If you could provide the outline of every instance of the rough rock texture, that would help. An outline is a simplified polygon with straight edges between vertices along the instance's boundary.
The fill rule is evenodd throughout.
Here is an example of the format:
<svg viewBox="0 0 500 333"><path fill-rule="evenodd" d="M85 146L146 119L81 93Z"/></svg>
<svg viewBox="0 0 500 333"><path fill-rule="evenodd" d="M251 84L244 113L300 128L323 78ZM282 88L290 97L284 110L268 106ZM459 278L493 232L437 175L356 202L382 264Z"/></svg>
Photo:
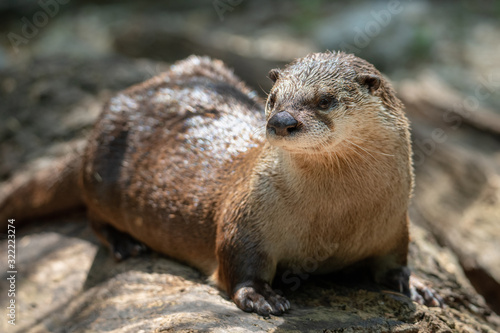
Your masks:
<svg viewBox="0 0 500 333"><path fill-rule="evenodd" d="M500 115L482 107L471 108L472 102L479 99L480 95L462 96L453 91L432 75L425 74L416 81L403 84L399 92L414 123L415 156L417 177L413 210L413 221L429 229L438 239L440 243L448 247L456 254L468 277L477 290L483 295L496 312L500 312Z"/></svg>
<svg viewBox="0 0 500 333"><path fill-rule="evenodd" d="M39 58L19 68L4 69L0 71L0 180L5 180L10 174L28 161L42 157L57 156L68 152L68 146L64 144L70 139L84 136L101 110L103 102L110 97L112 92L117 91L150 78L166 67L164 64L145 60L133 61L123 57L110 57L84 61L59 56L56 60L49 58Z"/></svg>
<svg viewBox="0 0 500 333"><path fill-rule="evenodd" d="M442 145L438 145L417 168L417 186L412 215L414 221L428 228L438 236L439 244L433 235L419 226L413 226L410 264L417 275L439 292L449 306L445 309L420 307L401 295L382 291L359 276L337 274L318 278L304 277L297 290L283 282L278 284L292 304L292 310L283 317L262 318L254 314L244 313L215 288L206 283L204 276L190 268L154 254L117 264L110 260L109 253L99 245L88 227L83 213L73 213L44 220L36 220L16 233L17 261L16 299L18 306L16 327L10 326L5 319L0 321L0 332L251 332L390 332L494 332L500 330L500 318L489 310L481 296L477 294L462 271L460 263L466 267L460 250L472 249L467 254L486 272L487 266L475 246L498 253L498 243L488 237L495 229L494 223L484 223L488 228L483 231L481 221L494 221L498 210L494 203L496 184L493 170L483 166L498 160L498 155L482 154L479 149L497 149L497 137L479 132L464 122ZM60 147L66 147L62 142L86 130L76 118L74 130L59 129L59 120L71 114L86 117L89 124L93 114L82 114L85 97L98 104L101 87L75 98L69 103L51 98L47 105L36 100L32 102L30 114L39 114L37 121L28 121L31 116L19 117L15 110L23 110L21 98L36 85L43 85L47 77L64 80L68 91L81 84L82 77L95 70L102 79L113 75L114 67L98 62L83 67L69 61L60 65L47 61L47 66L37 67L36 76L27 68L0 73L1 80L25 80L23 84L2 92L2 119L6 115L22 124L16 129L1 129L2 136L0 166L5 177L35 157L62 154L60 149L47 149L41 152L39 148L58 139ZM427 118L416 118L417 113L413 101L405 97L409 113L414 118L415 140L425 140L436 125ZM0 310L7 307L6 261L1 259ZM143 79L139 74L131 80L120 80L119 75L107 89L114 90ZM130 72L141 73L144 63L127 62L122 66ZM30 146L20 130L33 134L40 143ZM4 238L0 243L0 258L6 258L7 243ZM38 126L61 131L61 136L50 135ZM51 76L45 76L43 68L57 68ZM67 68L74 68L73 80L68 80ZM462 156L449 152L464 151L470 152ZM466 222L478 228L468 229ZM48 95L59 95L59 89ZM470 238L477 243L465 243ZM14 148L24 147L28 148L20 151ZM480 154L484 163L476 157ZM80 106L80 112L73 111Z"/></svg>

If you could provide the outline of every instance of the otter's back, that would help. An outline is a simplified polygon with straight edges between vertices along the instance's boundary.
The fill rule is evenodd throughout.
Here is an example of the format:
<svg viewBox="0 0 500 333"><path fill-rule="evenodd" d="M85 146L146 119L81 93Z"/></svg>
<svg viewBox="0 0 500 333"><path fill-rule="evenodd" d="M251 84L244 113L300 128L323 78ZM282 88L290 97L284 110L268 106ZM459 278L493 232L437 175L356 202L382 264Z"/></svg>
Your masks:
<svg viewBox="0 0 500 333"><path fill-rule="evenodd" d="M191 57L173 66L166 73L120 93L109 101L96 124L86 153L81 180L84 195L93 215L146 243L155 250L192 262L191 257L201 255L214 256L215 226L213 222L213 208L217 203L218 188L233 171L234 162L247 152L260 146L259 128L265 123L261 104L245 86L220 62L205 58ZM189 243L199 245L190 247Z"/></svg>

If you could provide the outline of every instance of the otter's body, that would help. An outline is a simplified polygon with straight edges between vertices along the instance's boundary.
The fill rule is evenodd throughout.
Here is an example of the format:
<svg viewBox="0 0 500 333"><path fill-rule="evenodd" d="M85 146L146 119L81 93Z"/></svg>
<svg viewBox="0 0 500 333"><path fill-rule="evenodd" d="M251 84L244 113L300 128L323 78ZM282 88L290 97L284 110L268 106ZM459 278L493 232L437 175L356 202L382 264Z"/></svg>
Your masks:
<svg viewBox="0 0 500 333"><path fill-rule="evenodd" d="M272 70L269 77L275 82L265 107L222 63L205 58L191 57L175 65L166 73L120 93L106 105L91 135L79 172L79 182L93 228L119 259L141 251L141 243L159 252L188 263L209 275L225 290L241 309L262 314L281 314L289 308L289 302L269 287L278 269L300 267L313 263L316 273L331 272L361 261L372 268L376 280L408 295L408 272L406 265L409 238L407 212L413 180L408 122L389 82L369 63L352 55L341 53L319 53L297 60L281 70Z"/></svg>
<svg viewBox="0 0 500 333"><path fill-rule="evenodd" d="M155 250L186 262L211 275L216 267L215 242L217 230L215 214L221 200L228 196L222 192L225 185L248 173L249 164L240 163L244 155L260 150L262 139L258 140L257 129L265 122L257 100L249 97L250 92L219 62L212 62L207 59L192 57L169 72L123 92L111 99L97 122L85 154L81 177L84 194L93 224L96 229L108 224L126 233Z"/></svg>
<svg viewBox="0 0 500 333"><path fill-rule="evenodd" d="M317 273L330 272L361 261L371 262L378 280L396 280L407 286L406 262L408 243L407 210L412 184L408 123L390 86L372 66L351 55L327 53L313 55L297 60L282 71L271 71L270 76L275 82L264 113L258 100L219 62L193 57L174 66L169 72L123 92L109 102L96 125L85 155L81 175L81 184L94 228L121 256L125 255L120 234L115 235L113 227L157 251L186 262L213 276L217 283L230 294L241 308L262 313L280 313L288 308L288 302L273 292L269 286L278 268L299 267L312 260L317 266ZM266 121L267 140L262 135Z"/></svg>

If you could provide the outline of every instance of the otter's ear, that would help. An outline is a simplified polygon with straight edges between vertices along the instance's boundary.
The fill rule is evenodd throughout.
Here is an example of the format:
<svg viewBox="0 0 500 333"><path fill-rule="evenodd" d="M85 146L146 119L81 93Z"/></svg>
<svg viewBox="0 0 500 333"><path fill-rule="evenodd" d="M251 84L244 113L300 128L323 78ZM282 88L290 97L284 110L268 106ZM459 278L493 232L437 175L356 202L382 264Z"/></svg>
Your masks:
<svg viewBox="0 0 500 333"><path fill-rule="evenodd" d="M379 76L371 74L358 74L357 77L357 81L362 85L366 87L367 87L370 92L370 93L374 93L380 86L381 80Z"/></svg>
<svg viewBox="0 0 500 333"><path fill-rule="evenodd" d="M279 77L280 73L279 69L271 69L268 74L268 77L275 83Z"/></svg>

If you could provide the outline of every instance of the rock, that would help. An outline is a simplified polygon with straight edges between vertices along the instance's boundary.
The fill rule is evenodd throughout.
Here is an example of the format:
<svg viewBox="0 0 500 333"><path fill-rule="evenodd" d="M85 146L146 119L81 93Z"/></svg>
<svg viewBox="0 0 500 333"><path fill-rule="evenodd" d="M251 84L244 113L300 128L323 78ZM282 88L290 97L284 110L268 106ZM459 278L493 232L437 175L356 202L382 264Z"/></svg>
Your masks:
<svg viewBox="0 0 500 333"><path fill-rule="evenodd" d="M0 180L4 180L11 172L27 162L36 158L46 156L56 156L67 153L67 147L58 144L74 138L83 137L99 113L105 100L110 97L111 93L125 88L135 83L143 81L159 73L166 66L162 63L143 60L136 61L121 57L105 57L98 60L78 60L67 58L37 58L32 63L13 68L0 69L0 98L2 102L0 112L1 125L0 130Z"/></svg>
<svg viewBox="0 0 500 333"><path fill-rule="evenodd" d="M467 108L466 100L476 96L461 96L435 77L423 74L417 81L403 84L399 92L414 126L414 148L416 171L416 182L415 197L413 201L413 221L425 227L435 235L440 243L450 248L457 256L466 274L476 289L481 293L496 312L500 313L500 203L500 159L498 153L500 149L500 115L483 107Z"/></svg>

